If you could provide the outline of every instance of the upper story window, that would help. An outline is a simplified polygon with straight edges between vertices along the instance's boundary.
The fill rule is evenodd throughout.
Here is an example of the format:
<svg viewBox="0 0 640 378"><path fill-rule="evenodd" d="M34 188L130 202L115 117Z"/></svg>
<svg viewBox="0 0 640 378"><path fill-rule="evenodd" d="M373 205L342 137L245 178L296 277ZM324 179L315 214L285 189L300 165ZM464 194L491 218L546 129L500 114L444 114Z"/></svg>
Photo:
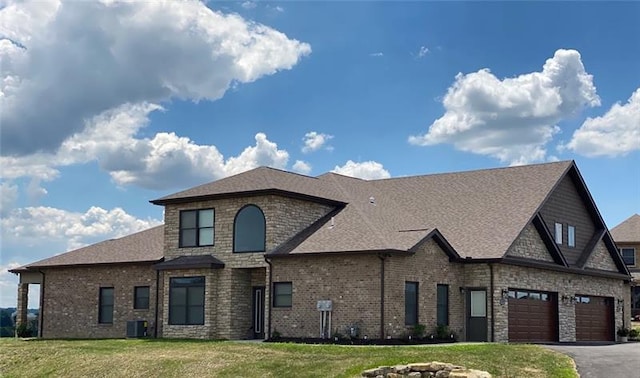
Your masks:
<svg viewBox="0 0 640 378"><path fill-rule="evenodd" d="M234 225L234 241L233 252L261 252L266 250L266 224L264 215L261 209L254 205L247 205L238 211L235 218Z"/></svg>
<svg viewBox="0 0 640 378"><path fill-rule="evenodd" d="M568 225L567 231L568 231L567 239L567 243L569 247L575 247L575 227L571 225Z"/></svg>
<svg viewBox="0 0 640 378"><path fill-rule="evenodd" d="M558 244L562 244L563 242L563 237L562 232L563 234L563 228L562 223L555 223L555 242Z"/></svg>
<svg viewBox="0 0 640 378"><path fill-rule="evenodd" d="M635 252L636 252L635 248L631 248L627 247L628 248L620 248L620 252L622 256L624 263L629 266L635 266L636 264Z"/></svg>
<svg viewBox="0 0 640 378"><path fill-rule="evenodd" d="M214 245L214 222L215 214L214 209L204 209L202 210L184 210L180 212L180 239L179 243L180 247L210 246Z"/></svg>

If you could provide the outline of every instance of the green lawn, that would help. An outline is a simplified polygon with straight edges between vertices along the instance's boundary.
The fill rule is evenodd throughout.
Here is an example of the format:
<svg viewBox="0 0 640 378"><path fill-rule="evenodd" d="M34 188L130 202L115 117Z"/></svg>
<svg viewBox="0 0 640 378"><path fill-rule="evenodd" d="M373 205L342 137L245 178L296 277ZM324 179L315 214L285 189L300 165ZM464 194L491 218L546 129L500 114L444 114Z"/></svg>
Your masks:
<svg viewBox="0 0 640 378"><path fill-rule="evenodd" d="M417 362L443 361L488 371L496 377L577 377L572 360L565 356L534 345L478 344L460 344L448 346L415 346L387 347L251 343L220 341L150 340L24 340L5 338L0 340L0 377L77 376L106 377L170 377L198 376L233 377L357 377L363 369L372 367Z"/></svg>

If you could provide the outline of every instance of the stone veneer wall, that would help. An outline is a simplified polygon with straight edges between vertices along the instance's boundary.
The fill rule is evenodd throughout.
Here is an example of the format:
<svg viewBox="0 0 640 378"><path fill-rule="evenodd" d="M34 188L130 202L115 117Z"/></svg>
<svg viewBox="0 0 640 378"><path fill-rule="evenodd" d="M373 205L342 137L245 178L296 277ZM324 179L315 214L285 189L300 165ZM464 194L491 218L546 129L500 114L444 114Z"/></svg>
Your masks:
<svg viewBox="0 0 640 378"><path fill-rule="evenodd" d="M268 283L269 266L264 259L264 252L246 253L233 253L233 236L235 215L244 205L253 204L259 206L265 215L266 225L266 250L271 250L285 242L332 210L331 206L273 195L267 196L252 196L169 205L165 207L165 255L167 260L181 256L211 254L225 263L225 268L215 271L215 287L216 294L205 298L215 311L211 310L211 322L207 324L203 332L213 338L244 339L252 336L252 286L265 286L265 327L268 321L268 306L270 299L270 289ZM214 247L179 248L179 210L215 208L214 233ZM163 335L167 337L192 337L194 326L171 326ZM165 311L168 311L168 296L165 296ZM164 283L168 294L168 280ZM175 270L174 274L185 274ZM167 319L162 326L167 327Z"/></svg>
<svg viewBox="0 0 640 378"><path fill-rule="evenodd" d="M50 268L45 270L45 283L42 312L43 320L43 338L122 338L126 336L126 322L132 320L145 320L149 322L148 334L152 336L154 331L156 274L150 264L129 264L125 265L82 266L74 268ZM114 311L112 324L98 324L99 287L114 287ZM133 310L134 286L150 286L150 309Z"/></svg>
<svg viewBox="0 0 640 378"><path fill-rule="evenodd" d="M404 310L405 296L405 281L411 281L418 282L418 323L426 325L426 332L430 334L437 324L437 284L445 284L449 286L449 325L451 330L462 336L464 328L464 296L460 292L459 287L463 286L463 265L449 262L449 258L441 248L432 240L428 240L421 245L414 254L403 256L395 255L387 258L385 270L385 337L390 336L394 338L402 337L411 331L412 326L405 326L405 314Z"/></svg>
<svg viewBox="0 0 640 378"><path fill-rule="evenodd" d="M523 257L550 262L555 262L548 251L537 230L531 223L525 228L516 242L512 245L507 254L507 255L517 257Z"/></svg>
<svg viewBox="0 0 640 378"><path fill-rule="evenodd" d="M625 299L625 313L629 315L629 287L622 280L566 273L525 267L498 264L494 267L496 292L510 288L529 289L556 292L558 296L559 330L559 342L571 342L576 341L575 326L575 305L562 303L561 297L565 295L572 297L577 294L610 297L614 297L616 303L614 307L615 315L615 329L623 324L622 310L617 304L617 299ZM495 341L508 341L508 303L500 304L500 296L496 294L494 302L496 322L496 335Z"/></svg>
<svg viewBox="0 0 640 378"><path fill-rule="evenodd" d="M358 323L361 336L366 335L371 338L378 338L380 323L379 319L380 309L380 259L375 255L370 254L362 255L328 254L319 256L310 256L273 259L273 283L292 281L292 308L272 308L272 320L271 331L277 331L284 337L320 337L320 313L316 307L318 300L333 300L332 333L336 330L344 334L347 326Z"/></svg>
<svg viewBox="0 0 640 378"><path fill-rule="evenodd" d="M229 296L219 288L219 271L210 269L186 269L184 270L167 270L163 272L163 292L167 294L162 301L162 337L171 338L189 338L202 339L219 338L218 317L218 303ZM169 305L170 279L176 277L193 277L196 276L205 276L205 293L204 324L200 325L169 325Z"/></svg>
<svg viewBox="0 0 640 378"><path fill-rule="evenodd" d="M167 205L165 209L165 258L170 259L181 256L212 254L225 263L226 267L235 268L265 267L264 253L233 253L233 236L235 215L244 205L253 204L261 208L265 216L266 222L266 247L268 251L280 245L332 210L331 206L273 195L267 196L254 196L195 202L183 204ZM210 208L215 208L214 233L214 246L206 247L179 248L179 216L180 210L197 209L205 209Z"/></svg>
<svg viewBox="0 0 640 378"><path fill-rule="evenodd" d="M268 286L268 268L240 269L226 269L204 269L168 270L163 273L163 286L167 296L163 304L162 329L162 336L169 338L184 338L245 339L253 337L252 324L252 286ZM203 325L168 325L169 297L169 286L171 277L189 277L191 276L205 276L205 321ZM267 316L268 310L267 304L265 303L265 317ZM267 290L265 297L269 295Z"/></svg>
<svg viewBox="0 0 640 378"><path fill-rule="evenodd" d="M617 268L604 242L600 241L596 246L595 249L587 261L585 265L586 268L592 268L596 269L612 271L617 272Z"/></svg>

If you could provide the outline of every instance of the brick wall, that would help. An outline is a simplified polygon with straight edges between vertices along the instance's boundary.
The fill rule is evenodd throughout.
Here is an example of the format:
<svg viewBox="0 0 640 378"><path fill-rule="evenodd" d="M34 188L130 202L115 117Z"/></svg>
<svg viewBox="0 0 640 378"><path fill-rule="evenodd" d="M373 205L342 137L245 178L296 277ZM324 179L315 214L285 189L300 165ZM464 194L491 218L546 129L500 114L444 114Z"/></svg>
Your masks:
<svg viewBox="0 0 640 378"><path fill-rule="evenodd" d="M344 334L346 327L352 324L358 324L362 335L367 335L371 338L377 338L379 333L380 295L380 259L375 255L339 255L311 256L296 258L282 258L273 260L273 282L292 281L292 308L272 308L272 332L276 331L285 337L320 337L320 313L316 307L318 300L333 300L332 332L336 330Z"/></svg>
<svg viewBox="0 0 640 378"><path fill-rule="evenodd" d="M122 338L126 336L126 322L132 320L145 320L149 322L149 334L153 336L155 308L156 273L150 265L136 264L137 265L115 265L87 267L45 269L45 287L43 301L43 338ZM98 313L99 291L100 287L114 287L114 308L112 324L98 324ZM149 309L141 310L133 310L134 292L134 286L150 286L150 304Z"/></svg>
<svg viewBox="0 0 640 378"><path fill-rule="evenodd" d="M436 327L437 313L437 284L444 284L449 285L449 319L450 329L461 336L464 328L464 298L459 289L463 284L463 265L450 263L447 255L432 239L422 244L413 255L406 256L393 256L388 258L385 273L385 336L400 337L410 332L411 327L405 326L404 290L406 281L418 282L418 323L426 325L428 334Z"/></svg>
<svg viewBox="0 0 640 378"><path fill-rule="evenodd" d="M293 304L291 308L272 308L272 331L276 330L284 337L319 337L320 314L316 308L317 300L333 300L332 330L345 334L348 326L356 323L359 327L361 336L366 335L370 338L380 338L380 277L381 261L377 255L355 255L313 256L273 260L273 282L293 281ZM463 266L449 263L447 255L432 240L425 242L413 255L387 257L385 261L385 305L384 336L400 337L409 333L411 327L405 326L405 281L419 282L419 323L426 325L429 333L436 327L436 300L437 284L449 284L449 321L452 330L462 336L464 324L464 302L459 287L463 285Z"/></svg>

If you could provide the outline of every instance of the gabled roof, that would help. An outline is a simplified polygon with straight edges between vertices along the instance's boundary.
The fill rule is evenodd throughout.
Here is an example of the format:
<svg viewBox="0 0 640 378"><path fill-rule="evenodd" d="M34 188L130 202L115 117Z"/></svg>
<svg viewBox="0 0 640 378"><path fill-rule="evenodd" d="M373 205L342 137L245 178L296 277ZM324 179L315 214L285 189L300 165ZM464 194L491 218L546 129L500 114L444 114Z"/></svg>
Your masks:
<svg viewBox="0 0 640 378"><path fill-rule="evenodd" d="M268 167L259 167L248 171L189 189L150 201L154 204L161 205L172 203L177 203L242 195L260 195L272 193L293 197L297 197L320 202L341 203L345 200L335 189L318 178L284 171Z"/></svg>
<svg viewBox="0 0 640 378"><path fill-rule="evenodd" d="M10 270L10 272L17 273L24 271L48 267L63 267L65 266L145 262L154 262L163 259L164 226L158 226L140 232L116 239L108 240L68 252L30 264Z"/></svg>
<svg viewBox="0 0 640 378"><path fill-rule="evenodd" d="M533 219L551 191L574 165L570 161L524 166L366 181L331 173L319 176L320 180L338 188L348 204L318 228L305 239L273 251L274 255L288 255L329 252L384 251L408 251L437 229L442 236L462 258L485 259L498 259L503 257L509 247L528 223Z"/></svg>
<svg viewBox="0 0 640 378"><path fill-rule="evenodd" d="M615 227L610 231L613 238L615 242L636 242L640 243L640 215L635 214L630 217Z"/></svg>

